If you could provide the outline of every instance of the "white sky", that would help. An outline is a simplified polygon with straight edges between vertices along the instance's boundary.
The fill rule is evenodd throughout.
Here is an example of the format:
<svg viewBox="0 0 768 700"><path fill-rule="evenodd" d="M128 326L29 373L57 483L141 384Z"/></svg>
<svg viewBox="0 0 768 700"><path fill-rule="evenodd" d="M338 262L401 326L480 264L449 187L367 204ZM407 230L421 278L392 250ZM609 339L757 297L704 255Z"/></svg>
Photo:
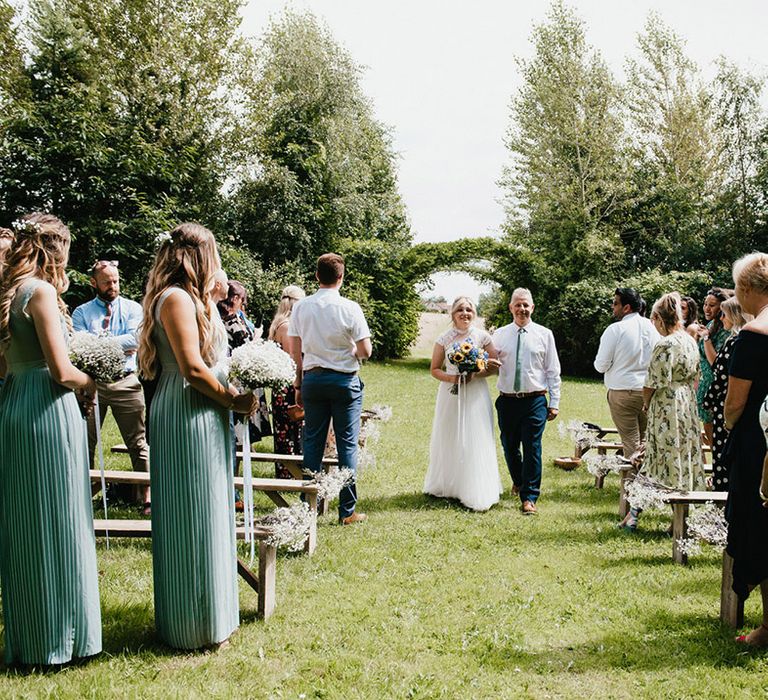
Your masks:
<svg viewBox="0 0 768 700"><path fill-rule="evenodd" d="M257 37L271 18L288 6L296 10L309 9L327 24L333 34L358 63L367 67L362 89L372 98L377 118L392 128L395 148L400 155L399 184L417 242L497 234L504 217L497 183L508 156L502 140L509 123L509 100L520 84L514 58L531 54L529 38L532 27L543 20L550 4L544 0L463 0L292 0L250 0L244 10L244 32ZM636 34L642 30L648 11L655 11L687 41L688 54L711 77L715 58L722 54L743 67L762 74L768 73L766 34L768 27L768 0L572 0L568 3L585 20L589 42L599 49L616 75L622 76L625 58L634 52ZM463 293L477 298L480 286L465 274L439 275L434 292L450 300Z"/></svg>

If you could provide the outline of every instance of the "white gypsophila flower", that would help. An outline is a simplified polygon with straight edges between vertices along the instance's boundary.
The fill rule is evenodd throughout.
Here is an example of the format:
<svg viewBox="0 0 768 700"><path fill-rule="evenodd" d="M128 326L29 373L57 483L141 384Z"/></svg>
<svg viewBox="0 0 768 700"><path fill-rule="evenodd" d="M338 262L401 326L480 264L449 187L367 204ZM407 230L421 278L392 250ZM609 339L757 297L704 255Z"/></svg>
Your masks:
<svg viewBox="0 0 768 700"><path fill-rule="evenodd" d="M343 487L354 478L354 471L346 467L341 467L331 466L328 471L312 472L305 470L304 474L310 478L313 483L317 485L318 493L318 498L322 500L331 501L337 498Z"/></svg>
<svg viewBox="0 0 768 700"><path fill-rule="evenodd" d="M618 473L623 467L627 466L627 462L614 455L604 455L591 453L581 458L586 464L587 471L595 477L601 477L613 472Z"/></svg>
<svg viewBox="0 0 768 700"><path fill-rule="evenodd" d="M626 490L627 500L631 507L642 510L663 509L666 505L664 500L665 496L675 491L653 480L641 473L636 475L626 486Z"/></svg>
<svg viewBox="0 0 768 700"><path fill-rule="evenodd" d="M725 518L723 509L710 502L702 506L693 508L688 518L688 533L690 537L700 542L706 542L722 549L726 547L728 535L728 524Z"/></svg>
<svg viewBox="0 0 768 700"><path fill-rule="evenodd" d="M307 503L299 502L289 507L279 507L272 513L256 520L256 524L270 529L271 533L265 540L267 544L277 547L286 547L291 551L300 551L303 547L309 534L312 521L312 516Z"/></svg>
<svg viewBox="0 0 768 700"><path fill-rule="evenodd" d="M108 384L120 379L124 375L125 367L125 353L119 341L110 335L96 335L83 331L78 331L71 335L69 343L69 356L73 365L93 378L97 383Z"/></svg>
<svg viewBox="0 0 768 700"><path fill-rule="evenodd" d="M378 424L369 420L362 424L359 434L358 442L359 448L364 448L368 445L377 443L380 438L381 433Z"/></svg>
<svg viewBox="0 0 768 700"><path fill-rule="evenodd" d="M679 538L676 542L681 553L687 556L698 555L701 551L701 545L699 540L695 538Z"/></svg>
<svg viewBox="0 0 768 700"><path fill-rule="evenodd" d="M585 450L592 446L597 440L597 436L595 431L582 422L574 419L573 419L564 424L562 422L558 428L561 437L565 438L568 433L581 450Z"/></svg>
<svg viewBox="0 0 768 700"><path fill-rule="evenodd" d="M41 225L37 222L22 220L14 220L10 226L18 233L22 232L26 230L31 230L35 232L39 233L42 229Z"/></svg>
<svg viewBox="0 0 768 700"><path fill-rule="evenodd" d="M155 240L155 244L158 248L164 243L171 240L172 237L170 232L166 231L163 231L156 236Z"/></svg>
<svg viewBox="0 0 768 700"><path fill-rule="evenodd" d="M376 404L369 410L373 414L371 418L381 421L383 424L391 420L393 413L391 406Z"/></svg>
<svg viewBox="0 0 768 700"><path fill-rule="evenodd" d="M231 381L246 390L251 390L268 387L274 389L280 389L293 383L296 376L296 366L292 358L275 343L271 341L253 340L233 350L229 367L229 377Z"/></svg>
<svg viewBox="0 0 768 700"><path fill-rule="evenodd" d="M374 468L376 467L376 456L370 449L362 449L359 454L357 467L357 471L361 471Z"/></svg>

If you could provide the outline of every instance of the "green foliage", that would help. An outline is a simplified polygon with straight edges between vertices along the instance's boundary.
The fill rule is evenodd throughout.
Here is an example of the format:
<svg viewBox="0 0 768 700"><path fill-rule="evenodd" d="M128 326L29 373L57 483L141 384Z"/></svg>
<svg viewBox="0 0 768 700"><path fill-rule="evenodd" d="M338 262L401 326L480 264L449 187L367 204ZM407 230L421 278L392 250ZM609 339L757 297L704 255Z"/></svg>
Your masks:
<svg viewBox="0 0 768 700"><path fill-rule="evenodd" d="M648 314L656 299L668 292L673 291L696 298L702 298L712 281L708 274L700 271L663 273L658 270L650 270L612 281L603 276L585 279L568 285L549 308L537 305L535 311L538 321L550 327L555 335L561 361L568 371L580 375L594 375L593 361L598 349L601 334L611 321L611 305L616 287L622 286L635 288L647 302Z"/></svg>
<svg viewBox="0 0 768 700"><path fill-rule="evenodd" d="M242 83L245 96L245 130L249 166L233 190L233 234L253 249L265 264L296 260L310 266L318 255L336 249L345 238L379 240L406 246L411 238L402 202L396 188L395 159L387 130L373 118L371 103L360 88L361 69L313 15L287 12L269 26L255 52L254 73Z"/></svg>

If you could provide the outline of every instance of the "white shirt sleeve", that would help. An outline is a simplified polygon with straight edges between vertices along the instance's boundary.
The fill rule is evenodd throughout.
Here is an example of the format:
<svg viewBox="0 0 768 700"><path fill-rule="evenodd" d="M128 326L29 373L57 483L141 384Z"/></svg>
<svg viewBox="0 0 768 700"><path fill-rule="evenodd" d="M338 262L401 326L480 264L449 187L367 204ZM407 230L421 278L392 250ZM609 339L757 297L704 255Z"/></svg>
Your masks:
<svg viewBox="0 0 768 700"><path fill-rule="evenodd" d="M371 335L368 325L360 305L354 302L352 318L352 326L351 330L353 341L356 342L370 337Z"/></svg>
<svg viewBox="0 0 768 700"><path fill-rule="evenodd" d="M561 368L558 356L553 333L547 329L547 347L545 361L545 370L550 399L549 404L549 408L558 409L559 405L561 390Z"/></svg>
<svg viewBox="0 0 768 700"><path fill-rule="evenodd" d="M603 374L609 370L613 364L615 351L617 340L617 335L614 331L612 324L602 334L597 355L594 361L594 366L597 371Z"/></svg>

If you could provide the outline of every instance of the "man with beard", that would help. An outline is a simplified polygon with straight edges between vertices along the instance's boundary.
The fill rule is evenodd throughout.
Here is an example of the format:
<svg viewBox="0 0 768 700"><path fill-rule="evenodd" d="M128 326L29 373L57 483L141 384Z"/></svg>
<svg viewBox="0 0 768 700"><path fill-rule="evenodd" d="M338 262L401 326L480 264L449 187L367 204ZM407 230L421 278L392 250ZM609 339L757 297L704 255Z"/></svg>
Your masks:
<svg viewBox="0 0 768 700"><path fill-rule="evenodd" d="M120 296L120 281L117 261L101 260L92 265L90 281L96 292L96 297L91 301L77 307L72 316L74 331L84 331L97 335L112 335L121 345L125 354L124 377L110 384L97 384L100 420L102 424L109 407L127 447L134 471L149 471L149 450L145 433L145 401L142 386L136 374L137 361L136 354L138 344L137 331L143 316L141 305L135 302ZM95 418L92 411L88 419L88 429L90 460L92 465L96 444L96 433ZM141 487L137 496L145 514L150 514L149 487Z"/></svg>

